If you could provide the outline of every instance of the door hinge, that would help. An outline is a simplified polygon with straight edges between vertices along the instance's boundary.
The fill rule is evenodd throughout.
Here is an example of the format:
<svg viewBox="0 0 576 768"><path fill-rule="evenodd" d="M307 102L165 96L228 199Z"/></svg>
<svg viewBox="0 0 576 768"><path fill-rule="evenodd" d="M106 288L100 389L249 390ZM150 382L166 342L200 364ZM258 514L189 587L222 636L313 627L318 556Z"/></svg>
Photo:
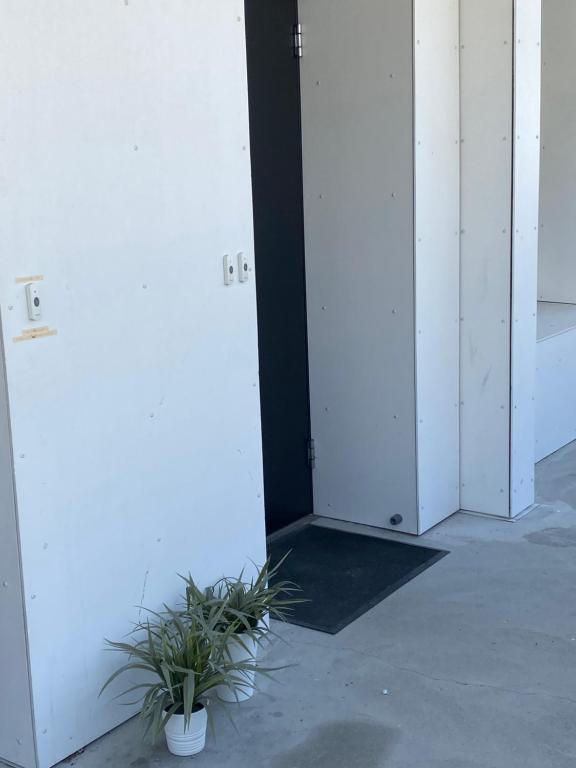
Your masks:
<svg viewBox="0 0 576 768"><path fill-rule="evenodd" d="M293 28L293 50L295 58L302 58L303 54L303 43L302 24L295 24Z"/></svg>
<svg viewBox="0 0 576 768"><path fill-rule="evenodd" d="M315 440L311 438L308 441L308 464L311 469L314 469L316 466L316 457Z"/></svg>

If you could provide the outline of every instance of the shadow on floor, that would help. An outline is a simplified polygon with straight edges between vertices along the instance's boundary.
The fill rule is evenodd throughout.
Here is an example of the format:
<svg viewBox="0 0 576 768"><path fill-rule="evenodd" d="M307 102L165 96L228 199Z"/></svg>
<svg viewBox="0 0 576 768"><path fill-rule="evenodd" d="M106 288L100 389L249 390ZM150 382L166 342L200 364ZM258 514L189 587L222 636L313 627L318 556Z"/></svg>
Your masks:
<svg viewBox="0 0 576 768"><path fill-rule="evenodd" d="M334 768L378 768L385 764L385 758L390 755L397 738L394 730L380 725L364 722L337 721L315 727L303 742L288 752L274 759L270 764L270 768L317 768L321 766L330 766Z"/></svg>

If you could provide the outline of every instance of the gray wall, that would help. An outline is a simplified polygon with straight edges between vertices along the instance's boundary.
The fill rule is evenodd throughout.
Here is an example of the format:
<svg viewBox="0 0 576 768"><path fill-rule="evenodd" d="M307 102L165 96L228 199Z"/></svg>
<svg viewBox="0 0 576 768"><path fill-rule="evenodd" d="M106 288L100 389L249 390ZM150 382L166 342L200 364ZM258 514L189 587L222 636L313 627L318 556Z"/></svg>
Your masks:
<svg viewBox="0 0 576 768"><path fill-rule="evenodd" d="M458 415L459 365L459 171L458 6L455 0L356 0L299 0L304 34L304 56L301 61L306 245L312 430L316 443L317 461L314 480L316 514L388 528L395 512L403 514L401 530L418 534L459 509Z"/></svg>
<svg viewBox="0 0 576 768"><path fill-rule="evenodd" d="M540 222L539 298L545 301L576 303L576 50L576 2L572 0L542 0L542 134Z"/></svg>
<svg viewBox="0 0 576 768"><path fill-rule="evenodd" d="M317 442L317 464L314 477L315 513L385 527L392 513L401 512L404 518L403 530L418 531L416 467L413 186L413 3L395 0L300 0L300 14L304 29L305 49L301 65L306 243L312 432Z"/></svg>

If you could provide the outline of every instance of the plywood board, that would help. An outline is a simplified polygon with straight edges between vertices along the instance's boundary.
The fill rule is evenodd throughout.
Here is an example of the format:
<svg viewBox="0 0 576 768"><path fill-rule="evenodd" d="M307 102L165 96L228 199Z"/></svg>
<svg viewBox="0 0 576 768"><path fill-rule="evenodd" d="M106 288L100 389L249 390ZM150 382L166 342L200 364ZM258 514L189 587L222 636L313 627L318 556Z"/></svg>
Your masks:
<svg viewBox="0 0 576 768"><path fill-rule="evenodd" d="M415 389L413 195L413 3L384 0L300 0L300 13L304 37L304 55L301 65L305 214L312 430L318 452L314 481L315 513L386 528L393 514L403 515L402 531L417 533Z"/></svg>
<svg viewBox="0 0 576 768"><path fill-rule="evenodd" d="M459 509L459 392L460 190L459 26L459 3L455 0L415 0L415 269L417 448L419 515L419 531L423 532Z"/></svg>

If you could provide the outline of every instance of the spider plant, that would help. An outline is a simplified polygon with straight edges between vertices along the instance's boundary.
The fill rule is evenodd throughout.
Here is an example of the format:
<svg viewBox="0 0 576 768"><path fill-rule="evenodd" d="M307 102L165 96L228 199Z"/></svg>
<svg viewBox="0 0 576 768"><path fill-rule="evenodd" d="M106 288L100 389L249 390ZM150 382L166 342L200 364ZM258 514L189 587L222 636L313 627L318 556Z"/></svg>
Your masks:
<svg viewBox="0 0 576 768"><path fill-rule="evenodd" d="M269 618L284 621L288 618L294 605L306 601L293 596L301 590L294 582L278 579L278 573L288 554L272 568L270 558L250 581L246 581L243 572L237 578L225 577L204 590L199 589L191 576L186 577L186 605L187 613L197 613L202 610L206 616L219 607L221 611L222 631L236 635L247 634L258 641L267 634L269 628L263 625Z"/></svg>
<svg viewBox="0 0 576 768"><path fill-rule="evenodd" d="M249 660L235 661L223 650L234 629L224 623L225 602L206 611L183 614L167 609L162 613L149 612L149 619L136 625L132 633L134 639L130 642L107 642L110 649L126 654L130 660L113 673L103 686L101 693L119 676L136 671L140 677L140 682L134 682L116 698L118 699L138 691L137 701L125 702L132 704L142 702L141 716L145 723L147 733L155 741L173 715L184 715L185 728L189 726L193 713L202 709L209 693L219 686L237 689L244 684L243 674L254 669L254 664Z"/></svg>

